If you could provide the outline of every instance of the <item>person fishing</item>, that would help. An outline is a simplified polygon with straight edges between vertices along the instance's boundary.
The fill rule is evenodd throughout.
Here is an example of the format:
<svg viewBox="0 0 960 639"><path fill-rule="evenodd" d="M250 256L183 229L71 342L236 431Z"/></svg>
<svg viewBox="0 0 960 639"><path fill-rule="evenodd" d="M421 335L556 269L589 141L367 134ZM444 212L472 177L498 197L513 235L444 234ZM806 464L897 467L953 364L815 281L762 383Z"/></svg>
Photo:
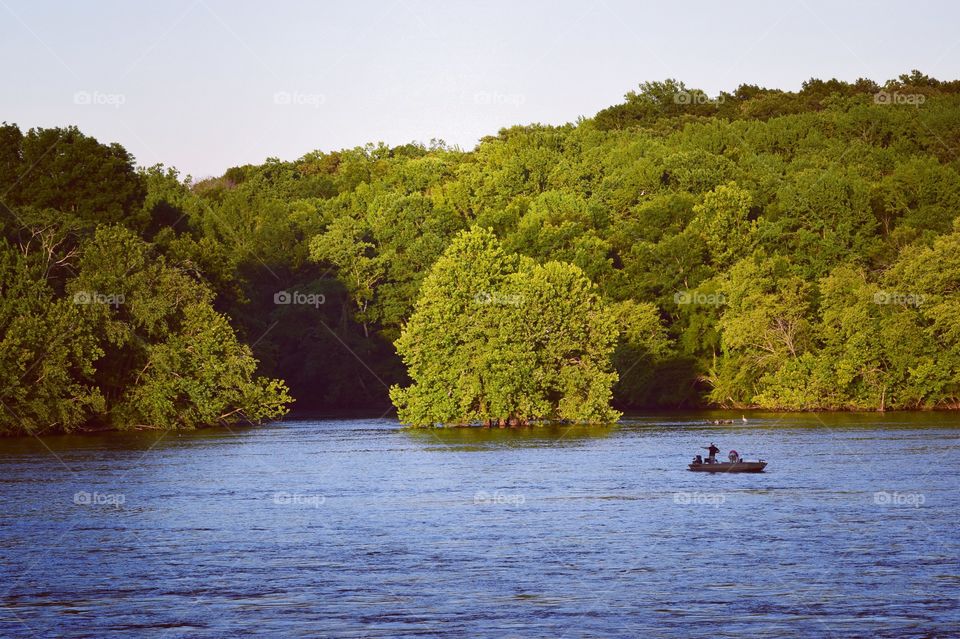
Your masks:
<svg viewBox="0 0 960 639"><path fill-rule="evenodd" d="M716 463L716 454L721 451L712 441L709 447L704 447L708 452L707 463Z"/></svg>

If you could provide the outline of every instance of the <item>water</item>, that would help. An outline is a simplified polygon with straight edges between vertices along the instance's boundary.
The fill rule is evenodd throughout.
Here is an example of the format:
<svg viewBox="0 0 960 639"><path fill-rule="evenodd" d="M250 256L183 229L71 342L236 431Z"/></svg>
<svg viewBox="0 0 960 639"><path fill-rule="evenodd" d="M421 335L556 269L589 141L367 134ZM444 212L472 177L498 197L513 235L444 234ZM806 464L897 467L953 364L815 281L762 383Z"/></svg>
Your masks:
<svg viewBox="0 0 960 639"><path fill-rule="evenodd" d="M948 414L754 416L749 424L705 426L704 415L649 416L626 420L619 427L409 432L387 419L294 421L257 429L164 434L155 432L0 441L0 636L7 637L530 637L735 637L834 636L913 637L960 636L960 550L958 490L960 416ZM688 459L711 441L771 463L764 475L715 475L687 472Z"/></svg>

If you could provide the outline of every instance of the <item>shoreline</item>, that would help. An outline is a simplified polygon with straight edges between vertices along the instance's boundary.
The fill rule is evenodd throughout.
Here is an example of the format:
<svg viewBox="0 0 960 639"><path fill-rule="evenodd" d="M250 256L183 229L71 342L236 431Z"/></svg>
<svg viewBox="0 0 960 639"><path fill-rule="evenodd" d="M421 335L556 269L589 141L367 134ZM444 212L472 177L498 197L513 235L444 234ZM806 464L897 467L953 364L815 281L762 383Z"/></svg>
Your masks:
<svg viewBox="0 0 960 639"><path fill-rule="evenodd" d="M960 407L886 410L843 410L833 409L811 410L730 409L712 408L670 409L654 409L625 411L618 421L607 424L561 421L534 422L521 425L488 426L481 423L425 426L413 426L399 424L401 428L412 431L449 430L529 431L542 428L588 426L616 426L639 418L681 416L692 418L703 418L702 426L743 426L742 416L748 417L746 425L755 424L753 420L779 416L796 415L812 416L817 414L844 415L863 418L872 417L890 417L898 415L943 414L960 413ZM378 410L351 409L336 411L312 411L292 412L281 419L268 421L258 424L213 424L191 429L166 428L158 426L140 425L128 428L102 427L87 427L66 432L56 431L37 433L14 433L0 434L0 440L14 440L50 437L145 433L194 433L253 429L288 422L314 420L318 421L380 419L397 419L393 410L387 415ZM729 423L710 423L714 420L730 420Z"/></svg>

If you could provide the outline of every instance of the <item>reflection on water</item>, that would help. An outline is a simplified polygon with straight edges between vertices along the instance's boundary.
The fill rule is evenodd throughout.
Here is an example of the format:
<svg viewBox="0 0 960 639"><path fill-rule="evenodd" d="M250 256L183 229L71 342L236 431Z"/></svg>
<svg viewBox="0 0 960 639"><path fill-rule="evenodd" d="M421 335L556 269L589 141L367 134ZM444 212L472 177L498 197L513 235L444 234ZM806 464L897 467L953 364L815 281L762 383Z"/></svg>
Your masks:
<svg viewBox="0 0 960 639"><path fill-rule="evenodd" d="M504 428L486 428L480 427L458 428L403 429L403 433L412 438L427 445L432 443L478 450L491 445L523 446L564 445L574 445L580 441L608 437L615 431L617 425L593 425L569 424L532 427Z"/></svg>
<svg viewBox="0 0 960 639"><path fill-rule="evenodd" d="M127 431L79 433L62 435L45 435L38 437L0 438L0 455L34 454L44 451L56 453L83 450L136 451L148 449L162 442L167 445L183 442L200 442L235 441L237 437L252 431L283 427L277 423L263 427L231 426L229 430L216 428L188 431L135 430Z"/></svg>
<svg viewBox="0 0 960 639"><path fill-rule="evenodd" d="M638 415L612 427L583 426L516 429L405 430L390 420L304 420L258 428L177 433L135 432L0 441L0 637L214 637L237 636L328 637L687 637L707 632L718 637L844 637L957 636L960 583L957 480L960 469L960 431L954 414L775 415L719 413ZM686 472L686 462L708 442L771 462L762 475L710 475ZM730 425L705 424L705 420L735 418Z"/></svg>

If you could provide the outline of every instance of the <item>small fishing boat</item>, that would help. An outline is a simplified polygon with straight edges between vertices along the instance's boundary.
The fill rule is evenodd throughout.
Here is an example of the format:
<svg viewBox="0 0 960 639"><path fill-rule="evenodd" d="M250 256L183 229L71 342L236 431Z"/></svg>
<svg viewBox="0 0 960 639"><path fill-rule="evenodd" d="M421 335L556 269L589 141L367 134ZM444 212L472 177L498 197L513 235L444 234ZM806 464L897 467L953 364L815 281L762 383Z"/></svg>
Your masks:
<svg viewBox="0 0 960 639"><path fill-rule="evenodd" d="M756 473L763 472L767 464L764 460L757 461L719 462L714 463L698 462L689 463L688 468L692 471L718 473Z"/></svg>
<svg viewBox="0 0 960 639"><path fill-rule="evenodd" d="M756 473L763 472L767 464L764 460L748 461L742 459L737 451L731 450L728 456L728 462L718 462L712 456L704 460L701 455L696 455L693 460L688 466L690 471L717 473ZM718 451L713 443L709 449L712 455Z"/></svg>

